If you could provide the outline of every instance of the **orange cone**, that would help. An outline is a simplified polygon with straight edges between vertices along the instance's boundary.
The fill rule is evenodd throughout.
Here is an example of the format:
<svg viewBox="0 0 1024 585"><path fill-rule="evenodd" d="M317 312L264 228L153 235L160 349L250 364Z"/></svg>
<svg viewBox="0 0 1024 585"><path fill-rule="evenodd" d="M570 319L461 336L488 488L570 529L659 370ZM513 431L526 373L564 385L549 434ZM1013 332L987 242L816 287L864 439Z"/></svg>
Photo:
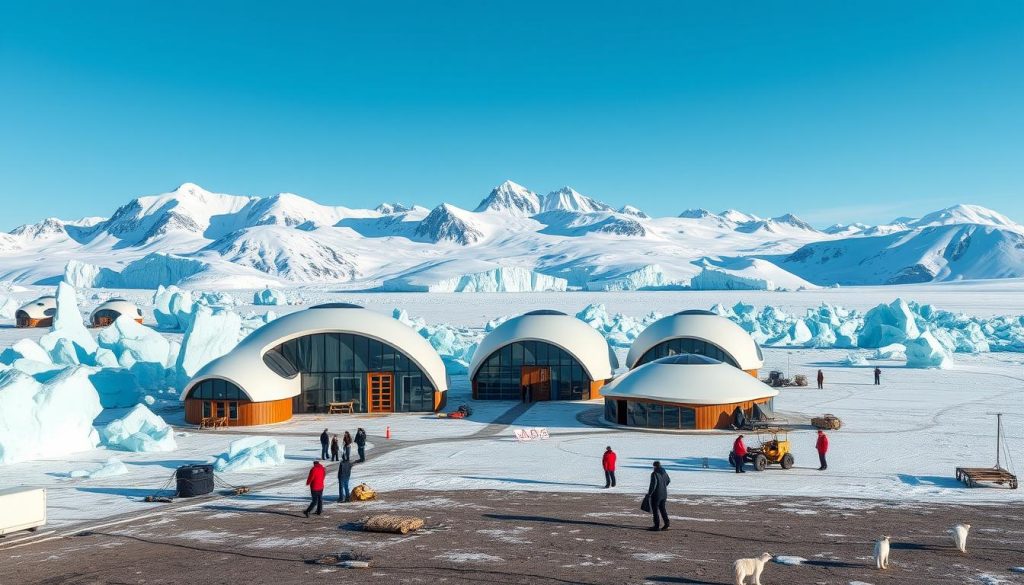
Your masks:
<svg viewBox="0 0 1024 585"><path fill-rule="evenodd" d="M386 429L386 433L385 438L387 439L391 439L390 426L387 426Z"/></svg>

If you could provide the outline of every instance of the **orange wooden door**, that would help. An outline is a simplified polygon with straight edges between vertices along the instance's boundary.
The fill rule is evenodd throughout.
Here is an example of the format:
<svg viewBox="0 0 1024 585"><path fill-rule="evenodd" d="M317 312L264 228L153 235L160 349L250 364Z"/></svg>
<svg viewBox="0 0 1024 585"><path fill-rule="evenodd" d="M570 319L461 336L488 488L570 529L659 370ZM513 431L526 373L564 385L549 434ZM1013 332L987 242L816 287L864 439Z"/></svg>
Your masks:
<svg viewBox="0 0 1024 585"><path fill-rule="evenodd" d="M394 378L392 373L368 373L368 379L369 399L368 412L394 412Z"/></svg>
<svg viewBox="0 0 1024 585"><path fill-rule="evenodd" d="M521 372L521 384L530 389L531 401L551 400L550 383L550 368L539 366L523 366Z"/></svg>

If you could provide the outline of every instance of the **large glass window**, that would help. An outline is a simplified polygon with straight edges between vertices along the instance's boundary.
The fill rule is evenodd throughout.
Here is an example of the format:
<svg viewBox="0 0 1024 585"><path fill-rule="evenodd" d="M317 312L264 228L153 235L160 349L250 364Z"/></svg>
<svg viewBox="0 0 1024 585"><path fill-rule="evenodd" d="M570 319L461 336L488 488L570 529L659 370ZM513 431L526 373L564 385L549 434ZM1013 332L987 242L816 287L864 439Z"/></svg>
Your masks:
<svg viewBox="0 0 1024 585"><path fill-rule="evenodd" d="M673 338L661 342L645 352L637 362L634 367L665 357L685 353L703 355L728 364L738 368L737 362L723 350L713 343L691 338Z"/></svg>
<svg viewBox="0 0 1024 585"><path fill-rule="evenodd" d="M296 399L295 412L324 412L330 402L353 402L356 413L368 410L367 377L369 373L392 373L394 392L393 403L396 411L433 411L434 388L427 377L416 364L398 349L380 341L350 333L324 333L305 336L290 340L270 349L263 359L277 373L293 371L301 374L302 395Z"/></svg>
<svg viewBox="0 0 1024 585"><path fill-rule="evenodd" d="M534 396L542 395L543 389L536 386L547 384L551 400L590 400L591 380L582 366L572 355L556 346L541 341L521 341L501 347L483 361L474 378L477 399L512 400L521 400L524 380L547 380L547 382L534 382ZM539 372L535 368L546 369L546 374Z"/></svg>
<svg viewBox="0 0 1024 585"><path fill-rule="evenodd" d="M661 429L696 429L695 411L691 408L657 403L634 401L618 401L607 399L605 405L605 419L618 424L622 419L617 411L624 403L626 410L625 423L630 426Z"/></svg>
<svg viewBox="0 0 1024 585"><path fill-rule="evenodd" d="M248 396L232 383L222 379L213 378L204 380L193 387L186 398L192 399L215 400L249 400Z"/></svg>

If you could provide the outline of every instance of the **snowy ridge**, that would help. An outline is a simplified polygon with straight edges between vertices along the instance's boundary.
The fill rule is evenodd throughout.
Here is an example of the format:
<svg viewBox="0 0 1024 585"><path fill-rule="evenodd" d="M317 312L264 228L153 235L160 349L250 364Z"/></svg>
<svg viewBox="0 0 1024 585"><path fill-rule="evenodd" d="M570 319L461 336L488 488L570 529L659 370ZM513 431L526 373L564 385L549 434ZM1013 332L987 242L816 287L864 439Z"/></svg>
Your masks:
<svg viewBox="0 0 1024 585"><path fill-rule="evenodd" d="M188 182L167 193L134 198L105 219L94 217L76 221L47 218L0 235L0 280L52 286L62 279L82 287L152 288L169 284L248 288L305 283L343 283L352 290L372 290L381 286L470 290L558 290L560 278L570 289L609 290L693 287L809 288L813 286L880 284L1024 277L1024 228L998 212L974 205L958 205L916 218L898 218L887 225L837 224L821 232L790 213L767 219L733 209L717 213L692 208L675 217L651 217L633 205L613 207L567 186L542 196L518 183L506 181L493 188L473 212L444 202L432 209L385 202L373 210L324 205L289 192L262 198L215 193Z"/></svg>

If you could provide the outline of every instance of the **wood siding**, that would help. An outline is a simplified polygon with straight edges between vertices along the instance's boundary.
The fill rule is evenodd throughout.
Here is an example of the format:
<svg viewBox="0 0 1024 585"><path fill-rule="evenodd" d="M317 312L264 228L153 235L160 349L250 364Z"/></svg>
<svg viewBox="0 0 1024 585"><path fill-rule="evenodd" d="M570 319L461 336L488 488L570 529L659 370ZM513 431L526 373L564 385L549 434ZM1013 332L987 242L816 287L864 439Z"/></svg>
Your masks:
<svg viewBox="0 0 1024 585"><path fill-rule="evenodd" d="M759 370L757 369L752 369L748 370L743 370L755 378L758 378Z"/></svg>
<svg viewBox="0 0 1024 585"><path fill-rule="evenodd" d="M590 399L596 399L601 397L600 389L609 381L603 380L597 380L595 381L591 381L590 386Z"/></svg>
<svg viewBox="0 0 1024 585"><path fill-rule="evenodd" d="M292 416L292 398L287 398L281 400L262 402L240 401L211 401L199 399L185 399L185 419L188 424L199 424L202 419L202 412L203 402L238 402L238 419L229 421L229 426L247 426L271 424L289 420Z"/></svg>
<svg viewBox="0 0 1024 585"><path fill-rule="evenodd" d="M765 404L770 402L772 398L765 398L736 403L712 405L698 405L641 399L606 398L606 400L618 400L621 406L625 401L658 404L671 407L683 407L691 409L695 412L695 426L696 430L729 429L732 425L732 413L737 406L741 407L745 412L750 411L754 404Z"/></svg>
<svg viewBox="0 0 1024 585"><path fill-rule="evenodd" d="M16 327L21 328L36 328L51 327L53 323L53 317L47 317L40 319L34 319L26 317L19 317L16 323Z"/></svg>

